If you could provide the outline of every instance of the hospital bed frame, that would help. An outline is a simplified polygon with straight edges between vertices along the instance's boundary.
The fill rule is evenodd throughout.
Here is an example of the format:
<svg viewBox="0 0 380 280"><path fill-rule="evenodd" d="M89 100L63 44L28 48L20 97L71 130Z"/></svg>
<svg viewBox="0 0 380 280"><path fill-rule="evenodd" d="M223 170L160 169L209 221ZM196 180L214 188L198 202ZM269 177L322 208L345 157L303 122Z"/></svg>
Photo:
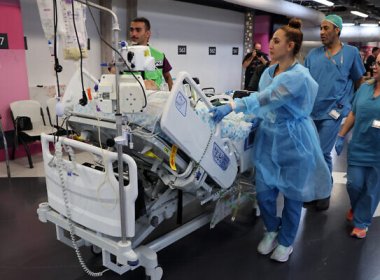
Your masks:
<svg viewBox="0 0 380 280"><path fill-rule="evenodd" d="M158 266L157 252L210 222L213 226L231 213L231 207L224 206L233 203L241 205L247 200L248 196L241 196L242 186L239 179L247 181L241 173L250 168L245 162L250 149L238 155L235 147L212 131L199 145L204 152L195 151L197 143L189 143L187 139L183 139L177 124L172 122L173 114L189 116L200 125L198 117L193 113L194 109L189 102L186 109L181 100L179 108L178 95L182 98L187 95L183 92L182 80L187 79L193 86L198 87L191 79L189 75L184 73L179 78L172 91L161 119L161 129L187 154L188 158L184 158L177 154L176 163L178 170L174 172L168 165L170 144L158 138L138 139L134 142L145 141L142 147L131 150L124 147L123 161L126 167L123 171L125 207L120 207L122 198L111 190L119 188L118 172L115 168L118 154L97 147L93 145L61 137L58 142L53 136L41 135L48 196L48 202L41 203L37 211L40 221L56 224L57 239L74 248L78 256L78 247L91 246L94 251L101 252L103 265L109 269L121 274L142 266L150 279L160 280L164 271ZM201 214L184 224L179 218L180 225L173 230L149 242L149 237L164 221L172 218L177 212L177 218L182 216L182 209L191 205L195 202L201 206ZM109 120L96 119L86 116L76 115L70 117L70 125L75 130L77 125L82 125L82 129L95 133L99 129L101 135L115 136L115 123ZM227 152L233 168L229 172L233 183L219 182L213 179L221 173L218 168L227 168L220 161L220 151L215 155L215 142ZM89 166L76 163L74 150L93 154L102 159L103 170L98 170ZM150 171L157 176L156 185L152 184L150 191L142 175L142 171ZM144 198L146 214L135 213L139 193ZM164 158L151 158L143 156L144 146L154 147L154 152ZM122 224L126 225L127 240L121 240ZM49 146L52 142L58 147L54 155L50 152ZM107 139L101 136L100 140L94 136L92 140L96 142L103 142ZM99 188L99 182L106 177L105 187ZM201 163L208 155L207 164ZM197 93L202 95L201 90L196 88ZM142 187L138 182L139 177L142 182ZM217 212L218 204L222 210ZM177 122L180 116L174 116ZM121 217L125 217L125 221L121 222ZM169 120L166 124L162 119ZM223 199L229 196L229 201ZM215 177L210 176L213 171ZM64 158L64 149L67 154Z"/></svg>
<svg viewBox="0 0 380 280"><path fill-rule="evenodd" d="M161 279L163 272L157 261L157 252L210 222L213 216L212 211L207 211L176 229L146 244L142 244L143 240L153 231L157 228L159 221L172 217L177 209L177 190L168 188L150 208L157 207L150 213L149 217L140 217L135 224L134 210L134 203L127 205L127 230L130 238L127 243L120 242L120 237L103 233L107 225L97 225L90 222L85 227L82 222L95 213L86 213L84 208L78 210L78 214L69 219L63 205L54 198L63 190L56 186L57 175L54 170L57 165L53 163L56 157L49 152L49 144L54 141L53 136L42 135L42 139L44 163L47 174L47 186L49 202L41 203L37 211L40 222L50 222L56 225L57 239L67 245L73 247L72 240L68 237L71 230L75 233L77 247L91 246L94 251L101 252L104 266L120 274L133 270L140 266L144 267L146 275L154 280ZM97 147L69 139L61 138L62 144L73 148L94 153L100 156L102 152L107 154L110 161L115 160L117 155L107 151L102 151ZM137 170L134 159L124 154L125 161L128 165L130 178L137 178ZM88 166L78 166L75 176L82 176L82 172L98 173ZM187 205L197 199L191 196L185 196L183 206ZM137 180L130 180L128 187L137 190ZM95 197L90 198L97 207L101 207ZM99 220L112 218L99 216ZM64 160L67 166L71 164L68 160ZM112 166L111 161L104 166ZM232 212L224 212L225 216ZM79 201L75 206L82 205ZM69 190L72 194L76 190ZM113 220L117 221L118 217Z"/></svg>

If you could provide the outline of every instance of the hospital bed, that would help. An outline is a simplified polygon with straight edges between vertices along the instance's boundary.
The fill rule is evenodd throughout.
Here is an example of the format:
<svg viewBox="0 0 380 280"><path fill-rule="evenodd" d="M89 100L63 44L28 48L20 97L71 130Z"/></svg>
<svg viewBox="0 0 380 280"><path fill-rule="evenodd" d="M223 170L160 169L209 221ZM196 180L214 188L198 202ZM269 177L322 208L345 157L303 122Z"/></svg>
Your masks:
<svg viewBox="0 0 380 280"><path fill-rule="evenodd" d="M42 135L43 156L46 179L48 202L40 204L37 211L41 222L51 222L56 225L57 239L74 248L78 256L80 246L89 246L95 251L101 252L104 266L120 274L141 266L145 268L146 274L151 279L161 279L163 271L158 265L157 252L208 223L213 227L253 195L254 191L250 176L252 168L250 158L254 133L250 131L232 140L224 135L222 126L213 126L206 122L208 110L212 105L207 97L187 73L181 71L171 92L160 94L166 97L162 111L149 125L135 120L148 114L149 100L145 111L134 114L125 114L123 125L123 178L121 178L117 163L118 157L114 150L115 141L120 144L116 130L116 124L112 114L100 114L96 104L88 104L86 109L70 107L68 121L71 128L85 136L84 142L66 138ZM172 218L176 215L178 224L168 233L152 238L163 222ZM195 205L201 214L184 223L182 219L184 209ZM88 153L97 160L97 164L77 161L80 152ZM124 180L123 194L118 192L119 180ZM197 106L203 104L203 120ZM124 229L127 239L121 241L121 233ZM55 151L52 153L50 148L55 142ZM185 86L183 80L192 87ZM71 100L76 98L66 97Z"/></svg>

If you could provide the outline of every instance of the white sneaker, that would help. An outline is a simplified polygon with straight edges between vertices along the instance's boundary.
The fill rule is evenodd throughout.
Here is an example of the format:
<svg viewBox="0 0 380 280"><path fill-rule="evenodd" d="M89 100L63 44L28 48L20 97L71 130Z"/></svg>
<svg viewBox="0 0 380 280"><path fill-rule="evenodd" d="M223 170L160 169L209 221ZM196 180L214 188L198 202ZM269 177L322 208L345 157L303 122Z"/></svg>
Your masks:
<svg viewBox="0 0 380 280"><path fill-rule="evenodd" d="M263 239L260 242L257 248L258 252L261 254L266 255L273 251L276 247L278 243L277 242L276 238L278 234L278 232L265 232L264 235Z"/></svg>
<svg viewBox="0 0 380 280"><path fill-rule="evenodd" d="M273 252L270 258L276 261L281 262L286 262L289 258L290 254L293 252L293 248L292 246L286 247L282 245L278 245L274 251Z"/></svg>

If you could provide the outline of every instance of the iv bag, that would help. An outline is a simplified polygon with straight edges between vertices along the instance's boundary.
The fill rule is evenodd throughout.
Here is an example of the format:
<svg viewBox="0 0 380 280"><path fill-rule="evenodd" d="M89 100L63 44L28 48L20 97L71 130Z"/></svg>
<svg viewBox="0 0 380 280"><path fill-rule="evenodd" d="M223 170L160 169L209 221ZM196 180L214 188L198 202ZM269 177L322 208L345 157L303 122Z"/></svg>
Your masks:
<svg viewBox="0 0 380 280"><path fill-rule="evenodd" d="M52 40L54 37L54 18L53 1L51 0L37 0L37 3L42 26L45 36L47 40ZM57 1L57 23L58 21L57 30L57 35L61 35L65 34L65 28L63 24L62 10L61 8L60 1Z"/></svg>
<svg viewBox="0 0 380 280"><path fill-rule="evenodd" d="M60 1L62 9L63 22L65 29L65 33L62 37L63 41L63 54L65 59L80 60L80 51L81 49L82 55L84 58L88 57L87 47L86 46L88 37L85 23L86 19L86 5L74 1L74 13L75 23L79 40L80 46L80 50L79 50L73 22L72 7L71 0L62 0Z"/></svg>

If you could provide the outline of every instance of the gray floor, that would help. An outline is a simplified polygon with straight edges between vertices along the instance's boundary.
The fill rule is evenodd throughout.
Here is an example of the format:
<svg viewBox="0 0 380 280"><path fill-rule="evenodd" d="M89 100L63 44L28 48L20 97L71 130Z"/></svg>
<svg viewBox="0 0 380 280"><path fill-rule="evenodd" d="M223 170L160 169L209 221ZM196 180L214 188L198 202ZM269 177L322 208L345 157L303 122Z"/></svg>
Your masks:
<svg viewBox="0 0 380 280"><path fill-rule="evenodd" d="M256 253L256 247L263 234L263 226L260 218L256 219L250 212L240 215L234 223L227 219L211 230L206 226L166 248L158 253L159 263L164 270L164 279L182 280L193 279L272 279L287 279L292 280L311 279L380 280L380 218L375 217L365 240L359 240L349 237L350 226L345 222L345 213L349 207L344 181L344 156L336 162L335 182L330 209L325 212L316 212L311 209L303 210L301 225L291 258L287 263L281 264L273 262L266 256L262 256ZM36 210L40 202L46 201L46 191L43 177L21 177L8 179L0 177L0 238L1 242L0 259L0 279L8 280L31 279L56 279L91 279L81 269L73 250L55 239L55 227L51 224L43 224L37 219ZM121 276L112 272L106 272L102 279L145 279L144 272L141 268ZM93 255L86 247L82 252L87 264L94 270L102 270L101 258ZM18 174L13 162L13 173ZM24 158L26 167L28 162Z"/></svg>

